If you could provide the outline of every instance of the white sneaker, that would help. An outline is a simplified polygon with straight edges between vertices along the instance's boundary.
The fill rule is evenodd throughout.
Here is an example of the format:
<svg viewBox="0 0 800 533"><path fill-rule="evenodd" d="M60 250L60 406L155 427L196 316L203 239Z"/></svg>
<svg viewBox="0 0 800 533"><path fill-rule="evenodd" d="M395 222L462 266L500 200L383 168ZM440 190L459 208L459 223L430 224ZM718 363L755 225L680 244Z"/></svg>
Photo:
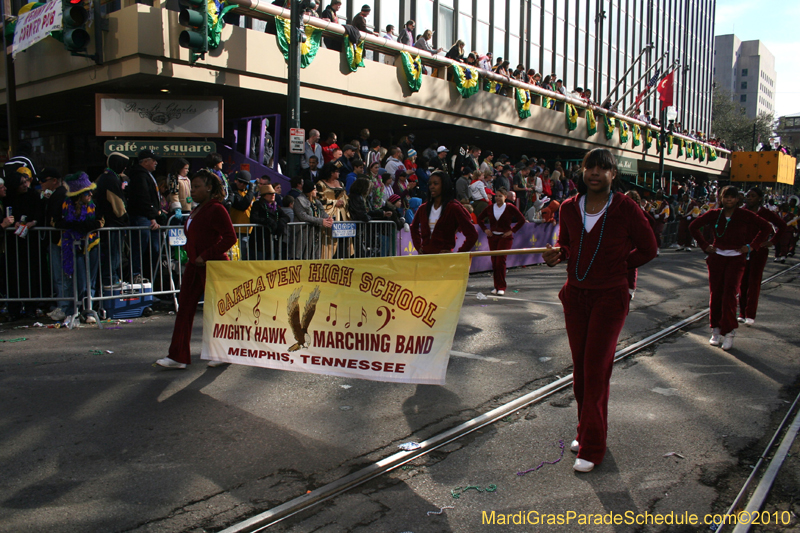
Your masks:
<svg viewBox="0 0 800 533"><path fill-rule="evenodd" d="M497 295L504 295L505 293L505 291L503 290L498 290L497 293Z"/></svg>
<svg viewBox="0 0 800 533"><path fill-rule="evenodd" d="M165 357L156 361L155 363L160 366L165 368L174 369L186 369L187 365L173 360L169 357Z"/></svg>
<svg viewBox="0 0 800 533"><path fill-rule="evenodd" d="M670 245L669 248L681 250L682 248L681 246L676 243L674 243Z"/></svg>
<svg viewBox="0 0 800 533"><path fill-rule="evenodd" d="M577 458L573 466L573 469L578 472L584 472L582 473L590 472L594 468L595 464L589 461Z"/></svg>
<svg viewBox="0 0 800 533"><path fill-rule="evenodd" d="M694 249L690 247L686 247L685 246L684 251L688 252L692 252L693 250Z"/></svg>
<svg viewBox="0 0 800 533"><path fill-rule="evenodd" d="M744 322L746 326L750 326L754 325L754 319L750 318L746 318L744 321Z"/></svg>
<svg viewBox="0 0 800 533"><path fill-rule="evenodd" d="M579 451L580 446L578 441L577 440L573 440L570 446L570 451L574 453L578 453Z"/></svg>
<svg viewBox="0 0 800 533"><path fill-rule="evenodd" d="M51 312L47 315L51 320L58 322L62 321L66 318L66 314L61 308L57 308Z"/></svg>
<svg viewBox="0 0 800 533"><path fill-rule="evenodd" d="M719 328L713 328L712 333L712 335L709 341L709 344L713 346L718 346L721 344L722 340L722 336Z"/></svg>
<svg viewBox="0 0 800 533"><path fill-rule="evenodd" d="M629 293L631 301L633 298L634 300L635 290L635 289L629 289Z"/></svg>
<svg viewBox="0 0 800 533"><path fill-rule="evenodd" d="M491 294L496 295L497 293L497 289L493 289L491 292Z"/></svg>
<svg viewBox="0 0 800 533"><path fill-rule="evenodd" d="M727 334L722 338L724 339L721 347L722 347L723 350L728 350L732 347L735 334L735 331L731 331L731 332Z"/></svg>
<svg viewBox="0 0 800 533"><path fill-rule="evenodd" d="M684 248L682 247L678 247L674 250L677 252L680 252L684 250Z"/></svg>
<svg viewBox="0 0 800 533"><path fill-rule="evenodd" d="M86 316L86 324L96 324L97 321L96 320L94 316L90 315Z"/></svg>
<svg viewBox="0 0 800 533"><path fill-rule="evenodd" d="M745 323L746 319L743 317L738 317L737 320L740 323Z"/></svg>
<svg viewBox="0 0 800 533"><path fill-rule="evenodd" d="M213 368L229 364L231 364L223 361L219 361L209 360L207 364L207 366Z"/></svg>

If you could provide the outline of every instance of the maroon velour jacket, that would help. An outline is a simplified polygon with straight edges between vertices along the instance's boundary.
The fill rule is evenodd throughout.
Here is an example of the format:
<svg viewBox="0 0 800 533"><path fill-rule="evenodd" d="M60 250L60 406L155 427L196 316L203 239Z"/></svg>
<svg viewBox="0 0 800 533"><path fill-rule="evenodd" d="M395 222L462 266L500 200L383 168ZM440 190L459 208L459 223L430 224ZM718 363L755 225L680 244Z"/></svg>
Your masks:
<svg viewBox="0 0 800 533"><path fill-rule="evenodd" d="M757 250L769 237L772 231L771 225L764 219L745 209L735 208L730 220L726 225L727 220L722 213L723 209L712 209L695 219L689 226L690 231L699 246L704 250L711 244L716 248L722 250L738 250L742 247L749 244L752 250ZM710 225L714 238L712 243L707 242L700 231L705 225ZM719 222L719 227L713 227Z"/></svg>
<svg viewBox="0 0 800 533"><path fill-rule="evenodd" d="M188 264L194 265L197 257L202 257L204 261L221 260L228 260L226 253L236 242L237 238L228 212L219 201L210 198L200 209L192 219L190 225L187 217L185 232L187 239L185 247L188 257Z"/></svg>
<svg viewBox="0 0 800 533"><path fill-rule="evenodd" d="M628 269L638 268L656 257L657 247L654 233L643 211L637 203L623 194L615 193L607 212L596 223L590 232L584 233L581 247L581 235L583 227L583 219L578 202L579 196L565 200L560 209L560 230L558 243L561 248L562 260L567 259L568 283L575 287L589 289L602 289L628 285ZM579 282L576 273L576 264L580 275L586 278ZM581 250L579 264L578 259L579 249ZM603 228L603 217L607 218ZM586 273L591 262L591 269Z"/></svg>
<svg viewBox="0 0 800 533"><path fill-rule="evenodd" d="M455 247L456 239L456 231L460 231L467 239L457 251L462 252L471 250L477 241L478 235L469 215L459 201L453 200L443 206L441 215L435 226L432 235L428 221L428 203L422 204L416 212L410 229L414 246L420 254L437 254L445 250L451 250Z"/></svg>
<svg viewBox="0 0 800 533"><path fill-rule="evenodd" d="M509 231L515 232L522 228L526 221L523 214L512 204L506 202L505 210L498 220L494 214L494 202L483 210L478 217L479 226L483 229L485 226L485 219L489 218L490 227L490 231L495 232L500 232L505 233ZM518 220L512 229L512 218Z"/></svg>

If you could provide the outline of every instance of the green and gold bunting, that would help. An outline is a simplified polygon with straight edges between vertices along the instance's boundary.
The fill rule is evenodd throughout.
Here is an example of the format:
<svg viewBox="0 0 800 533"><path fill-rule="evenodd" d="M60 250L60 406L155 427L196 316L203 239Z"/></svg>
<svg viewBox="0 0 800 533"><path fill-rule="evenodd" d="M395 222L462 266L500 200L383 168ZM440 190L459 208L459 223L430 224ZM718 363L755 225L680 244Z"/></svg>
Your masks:
<svg viewBox="0 0 800 533"><path fill-rule="evenodd" d="M409 88L412 92L416 92L420 90L422 78L422 71L423 69L421 60L418 55L412 58L409 52L404 51L400 53L403 69Z"/></svg>
<svg viewBox="0 0 800 533"><path fill-rule="evenodd" d="M693 151L693 141L687 141L686 146L686 151L685 156L688 160L692 157Z"/></svg>
<svg viewBox="0 0 800 533"><path fill-rule="evenodd" d="M641 128L638 124L634 124L633 129L633 146L636 147L641 145Z"/></svg>
<svg viewBox="0 0 800 533"><path fill-rule="evenodd" d="M349 36L345 35L344 40L344 49L346 53L347 61L350 71L355 72L360 67L365 67L364 59L365 40L363 40L358 44L354 45L350 43Z"/></svg>
<svg viewBox="0 0 800 533"><path fill-rule="evenodd" d="M479 83L479 77L478 70L474 68L453 63L452 65L453 77L457 89L462 98L468 98L478 92L480 88Z"/></svg>
<svg viewBox="0 0 800 533"><path fill-rule="evenodd" d="M547 108L551 108L552 104L552 99L549 98L545 96L542 96L541 102L541 106Z"/></svg>
<svg viewBox="0 0 800 533"><path fill-rule="evenodd" d="M597 132L597 124L596 119L594 115L593 110L587 108L586 113L587 132L588 136L594 136Z"/></svg>
<svg viewBox="0 0 800 533"><path fill-rule="evenodd" d="M492 94L499 94L503 87L503 83L492 80L486 79L484 86L484 90Z"/></svg>
<svg viewBox="0 0 800 533"><path fill-rule="evenodd" d="M225 25L224 16L230 11L238 6L237 4L225 5L225 1L218 3L214 0L207 0L208 12L207 16L208 22L208 43L209 49L217 49L221 43L221 32Z"/></svg>
<svg viewBox="0 0 800 533"><path fill-rule="evenodd" d="M706 149L705 145L701 145L699 148L699 152L698 157L699 155L699 161L702 162L705 160L706 150Z"/></svg>
<svg viewBox="0 0 800 533"><path fill-rule="evenodd" d="M693 145L692 158L694 159L698 159L699 155L699 144L696 142L694 142Z"/></svg>
<svg viewBox="0 0 800 533"><path fill-rule="evenodd" d="M626 122L619 120L619 139L621 144L626 144L629 139L629 133L628 135L629 127Z"/></svg>
<svg viewBox="0 0 800 533"><path fill-rule="evenodd" d="M607 115L603 115L603 123L605 135L607 140L612 140L615 127L615 119Z"/></svg>
<svg viewBox="0 0 800 533"><path fill-rule="evenodd" d="M525 89L520 89L515 87L516 103L516 107L520 119L525 119L531 117L531 99L530 92Z"/></svg>
<svg viewBox="0 0 800 533"><path fill-rule="evenodd" d="M708 161L711 162L715 161L717 159L717 155L714 147L709 147L708 156Z"/></svg>
<svg viewBox="0 0 800 533"><path fill-rule="evenodd" d="M566 126L568 131L572 131L576 129L577 125L578 112L574 105L567 103L565 104Z"/></svg>
<svg viewBox="0 0 800 533"><path fill-rule="evenodd" d="M667 153L671 155L674 145L674 139L673 135L668 135L667 138Z"/></svg>
<svg viewBox="0 0 800 533"><path fill-rule="evenodd" d="M305 28L306 38L305 42L300 44L301 52L301 68L306 68L314 59L319 49L322 35L322 30L306 24ZM290 36L290 20L276 16L275 19L277 31L276 32L277 43L286 61L288 61Z"/></svg>
<svg viewBox="0 0 800 533"><path fill-rule="evenodd" d="M649 127L645 127L645 150L649 150L651 148L653 139L652 131Z"/></svg>
<svg viewBox="0 0 800 533"><path fill-rule="evenodd" d="M677 156L680 157L684 155L684 146L685 142L684 139L680 138L678 140L678 149Z"/></svg>

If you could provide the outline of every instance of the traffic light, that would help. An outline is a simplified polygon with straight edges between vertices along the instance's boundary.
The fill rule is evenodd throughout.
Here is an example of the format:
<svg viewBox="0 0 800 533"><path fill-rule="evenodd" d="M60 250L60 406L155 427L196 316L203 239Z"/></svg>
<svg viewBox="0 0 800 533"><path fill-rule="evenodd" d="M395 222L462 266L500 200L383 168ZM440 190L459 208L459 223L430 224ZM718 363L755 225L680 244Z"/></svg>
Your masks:
<svg viewBox="0 0 800 533"><path fill-rule="evenodd" d="M63 43L69 52L81 52L85 51L91 38L85 28L88 20L88 12L83 6L83 0L62 0L63 14Z"/></svg>
<svg viewBox="0 0 800 533"><path fill-rule="evenodd" d="M179 37L179 45L190 50L190 64L194 64L198 57L203 58L208 49L208 7L207 0L180 0L181 8L179 16L179 23L189 29L182 31Z"/></svg>

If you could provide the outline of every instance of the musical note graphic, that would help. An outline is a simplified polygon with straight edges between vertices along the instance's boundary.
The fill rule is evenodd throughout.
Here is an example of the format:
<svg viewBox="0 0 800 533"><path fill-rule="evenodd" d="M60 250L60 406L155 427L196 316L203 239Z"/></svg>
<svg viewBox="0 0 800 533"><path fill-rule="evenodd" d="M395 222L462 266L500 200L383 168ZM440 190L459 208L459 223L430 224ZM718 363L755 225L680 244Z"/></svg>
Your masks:
<svg viewBox="0 0 800 533"><path fill-rule="evenodd" d="M351 319L351 308L348 308L348 320L346 324L345 325L345 329L349 329L350 324L351 322L350 317Z"/></svg>
<svg viewBox="0 0 800 533"><path fill-rule="evenodd" d="M277 317L277 314L279 306L279 302L276 302L276 311L274 316L273 317L273 321L276 321Z"/></svg>
<svg viewBox="0 0 800 533"><path fill-rule="evenodd" d="M329 314L326 318L326 321L331 322L331 315L333 312L334 316L334 317L332 321L332 326L336 326L337 321L338 317L338 305L336 304L331 303L330 305L329 303Z"/></svg>
<svg viewBox="0 0 800 533"><path fill-rule="evenodd" d="M361 315L362 320L357 323L357 327L360 327L367 322L367 315L365 310L362 306Z"/></svg>
<svg viewBox="0 0 800 533"><path fill-rule="evenodd" d="M259 324L259 320L261 313L260 309L258 309L259 306L261 302L261 295L259 294L257 298L257 301L253 309L253 315L255 319L254 325L258 325Z"/></svg>
<svg viewBox="0 0 800 533"><path fill-rule="evenodd" d="M235 319L236 322L238 322L241 315L241 309L239 308L237 308L237 313L238 313L236 318Z"/></svg>
<svg viewBox="0 0 800 533"><path fill-rule="evenodd" d="M375 332L378 332L386 326L390 321L393 318L390 309L386 306L382 306L377 309L376 314L380 317L384 315L383 309L385 309L386 318L384 324Z"/></svg>

